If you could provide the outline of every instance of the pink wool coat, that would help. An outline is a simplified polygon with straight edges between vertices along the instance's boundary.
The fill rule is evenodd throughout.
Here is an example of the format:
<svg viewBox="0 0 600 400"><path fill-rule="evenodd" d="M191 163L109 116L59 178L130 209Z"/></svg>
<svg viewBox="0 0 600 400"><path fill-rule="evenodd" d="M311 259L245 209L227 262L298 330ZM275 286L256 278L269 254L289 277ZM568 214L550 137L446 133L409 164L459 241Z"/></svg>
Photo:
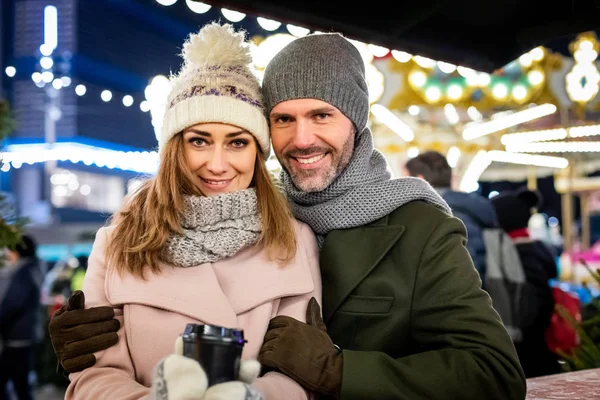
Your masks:
<svg viewBox="0 0 600 400"><path fill-rule="evenodd" d="M318 262L318 250L313 232L307 225L294 221L298 245L297 255L291 263L283 267L267 260L265 251L255 247L244 249L233 257L188 268L165 266L162 273L157 275L148 272L146 281L128 274L121 276L107 264L105 251L112 228L101 228L97 233L83 287L86 298L86 307L112 306L121 325L118 344L104 351L96 353L97 363L92 367L69 376L71 381L64 399L117 400L147 399L152 383L153 368L161 359L173 353L175 340L183 331L187 323L203 323L229 327L242 328L248 341L241 356L245 359L256 359L270 319L278 315L287 315L304 322L306 309L309 299L314 296L321 305L321 283ZM282 374L271 372L255 381L254 386L269 399L306 399L310 396L300 385Z"/></svg>

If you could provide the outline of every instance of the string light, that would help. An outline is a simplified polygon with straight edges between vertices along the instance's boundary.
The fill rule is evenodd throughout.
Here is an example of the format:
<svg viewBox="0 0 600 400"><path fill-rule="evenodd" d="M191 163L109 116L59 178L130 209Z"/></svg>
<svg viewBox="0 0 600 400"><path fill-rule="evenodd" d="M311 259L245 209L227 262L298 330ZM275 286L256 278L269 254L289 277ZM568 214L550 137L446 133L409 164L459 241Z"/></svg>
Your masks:
<svg viewBox="0 0 600 400"><path fill-rule="evenodd" d="M303 37L309 34L310 33L310 29L290 24L287 24L286 27L287 29L290 33L291 34L296 37Z"/></svg>
<svg viewBox="0 0 600 400"><path fill-rule="evenodd" d="M281 25L281 22L261 17L257 17L257 21L262 28L268 31L274 31L278 29Z"/></svg>
<svg viewBox="0 0 600 400"><path fill-rule="evenodd" d="M186 3L189 9L194 12L198 14L203 14L207 12L211 9L211 6L207 4L200 2L190 0L186 0Z"/></svg>
<svg viewBox="0 0 600 400"><path fill-rule="evenodd" d="M245 18L246 14L232 10L227 9L222 7L221 12L225 18L232 22L239 22Z"/></svg>
<svg viewBox="0 0 600 400"><path fill-rule="evenodd" d="M49 57L42 57L40 60L40 66L44 69L51 69L54 63L53 64L53 59Z"/></svg>
<svg viewBox="0 0 600 400"><path fill-rule="evenodd" d="M123 104L125 107L129 107L133 104L134 100L132 96L130 95L125 95L122 100Z"/></svg>
<svg viewBox="0 0 600 400"><path fill-rule="evenodd" d="M383 57L387 55L390 51L389 49L381 46L370 44L368 44L367 47L370 52L376 57Z"/></svg>
<svg viewBox="0 0 600 400"><path fill-rule="evenodd" d="M140 107L141 111L146 112L150 111L150 105L148 101L145 100L140 103Z"/></svg>
<svg viewBox="0 0 600 400"><path fill-rule="evenodd" d="M423 68L427 68L428 69L432 68L436 65L436 61L433 60L429 58L420 56L414 56L413 59L417 64Z"/></svg>
<svg viewBox="0 0 600 400"><path fill-rule="evenodd" d="M57 78L53 80L52 84L55 89L59 90L63 87L63 83L62 80Z"/></svg>
<svg viewBox="0 0 600 400"><path fill-rule="evenodd" d="M80 84L76 86L75 91L78 96L84 96L87 90L85 85L81 84Z"/></svg>
<svg viewBox="0 0 600 400"><path fill-rule="evenodd" d="M101 99L105 102L109 102L112 98L112 92L109 90L103 90L101 93Z"/></svg>
<svg viewBox="0 0 600 400"><path fill-rule="evenodd" d="M459 74L460 75L466 79L468 79L470 76L477 75L477 71L474 70L470 68L461 66L457 66L457 71Z"/></svg>
<svg viewBox="0 0 600 400"><path fill-rule="evenodd" d="M412 54L403 51L393 50L391 51L392 55L394 59L401 63L405 63L409 61L412 57Z"/></svg>
<svg viewBox="0 0 600 400"><path fill-rule="evenodd" d="M437 66L440 70L441 71L446 74L451 74L456 71L457 67L456 65L450 63L439 61L437 62Z"/></svg>
<svg viewBox="0 0 600 400"><path fill-rule="evenodd" d="M9 66L5 68L5 72L7 76L12 78L13 77L16 75L16 68L12 66Z"/></svg>
<svg viewBox="0 0 600 400"><path fill-rule="evenodd" d="M48 71L44 71L43 73L42 71L41 77L43 82L48 83L52 82L54 78L54 74L52 72Z"/></svg>

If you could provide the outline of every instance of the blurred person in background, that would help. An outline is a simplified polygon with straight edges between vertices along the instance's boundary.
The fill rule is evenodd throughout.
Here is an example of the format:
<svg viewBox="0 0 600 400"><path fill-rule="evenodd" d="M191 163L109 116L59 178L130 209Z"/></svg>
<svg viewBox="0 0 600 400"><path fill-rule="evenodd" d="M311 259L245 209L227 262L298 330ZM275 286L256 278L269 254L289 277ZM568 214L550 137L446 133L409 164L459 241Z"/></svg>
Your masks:
<svg viewBox="0 0 600 400"><path fill-rule="evenodd" d="M73 273L71 280L70 289L71 287L71 293L78 290L82 290L85 276L87 270L88 262L88 256L81 255L76 258L78 262L78 264Z"/></svg>
<svg viewBox="0 0 600 400"><path fill-rule="evenodd" d="M542 199L539 193L525 189L502 192L491 200L497 214L500 225L515 244L518 253L525 273L525 278L531 288L533 296L528 296L529 315L532 315L529 326L523 330L523 341L515 346L525 373L528 378L558 373L561 371L557 355L550 351L546 343L545 333L549 326L555 303L549 281L557 276L557 269L554 255L544 242L530 238L528 226L532 214L532 210L540 207Z"/></svg>
<svg viewBox="0 0 600 400"><path fill-rule="evenodd" d="M28 400L33 399L28 375L33 368L34 349L40 338L40 289L44 272L43 264L36 254L37 245L33 238L27 235L23 235L21 243L6 252L7 258L5 266L0 269L0 338L2 345L0 352L0 400L10 399L7 390L8 382L12 381L14 391L19 400Z"/></svg>
<svg viewBox="0 0 600 400"><path fill-rule="evenodd" d="M452 189L453 172L444 155L434 151L427 151L407 161L404 168L405 175L424 179L429 182L448 204L451 208L454 216L462 220L466 227L468 238L466 246L475 266L481 277L482 283L485 283L486 259L486 248L483 235L483 230L494 228L498 226L497 218L494 208L489 200L475 193L460 192Z"/></svg>

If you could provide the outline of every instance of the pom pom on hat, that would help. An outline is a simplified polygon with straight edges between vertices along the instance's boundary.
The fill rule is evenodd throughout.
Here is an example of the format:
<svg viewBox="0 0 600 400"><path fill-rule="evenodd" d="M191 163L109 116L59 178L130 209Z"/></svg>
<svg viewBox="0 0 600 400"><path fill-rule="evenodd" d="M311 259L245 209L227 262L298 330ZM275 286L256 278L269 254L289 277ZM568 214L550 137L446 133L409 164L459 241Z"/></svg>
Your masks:
<svg viewBox="0 0 600 400"><path fill-rule="evenodd" d="M223 25L213 22L203 27L198 34L192 34L184 44L182 55L186 64L192 64L196 66L217 65L222 66L247 65L251 63L252 59L250 47L245 40L245 32L241 31L235 32L232 26L228 24Z"/></svg>
<svg viewBox="0 0 600 400"><path fill-rule="evenodd" d="M191 34L185 42L181 54L184 60L183 65L178 74L171 75L170 81L172 89L169 95L159 139L159 153L163 149L165 144L175 135L194 125L204 123L220 123L232 125L246 130L256 138L264 157L268 158L270 151L270 135L265 113L261 89L252 64L251 48L245 37L245 32L241 31L235 32L232 25L213 22L202 27L198 33Z"/></svg>

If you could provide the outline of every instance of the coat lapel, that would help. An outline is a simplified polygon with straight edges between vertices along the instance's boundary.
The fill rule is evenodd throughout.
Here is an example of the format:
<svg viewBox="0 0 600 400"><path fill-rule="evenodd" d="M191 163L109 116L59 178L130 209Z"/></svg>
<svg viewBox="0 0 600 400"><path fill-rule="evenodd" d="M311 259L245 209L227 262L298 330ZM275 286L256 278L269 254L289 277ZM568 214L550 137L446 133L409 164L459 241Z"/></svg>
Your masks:
<svg viewBox="0 0 600 400"><path fill-rule="evenodd" d="M323 320L326 324L346 298L375 267L401 237L404 231L404 226L388 226L386 217L376 223L366 226L351 229L331 231L327 236L320 253L320 261L323 289Z"/></svg>
<svg viewBox="0 0 600 400"><path fill-rule="evenodd" d="M196 267L184 268L165 266L159 275L148 272L146 281L128 274L121 276L112 268L107 272L107 298L113 304L141 304L174 312L208 323L228 327L237 327L237 316L263 304L284 297L307 294L313 291L315 287L312 276L307 252L301 249L293 261L282 267L267 258L266 253L259 248L253 247L241 251L233 257L221 260L212 264L204 264Z"/></svg>
<svg viewBox="0 0 600 400"><path fill-rule="evenodd" d="M191 268L181 268L165 266L159 275L148 272L146 280L128 274L120 275L114 270L109 270L107 275L106 288L107 299L113 305L130 304L143 305L178 313L202 322L227 327L237 327L237 317L222 289L210 263Z"/></svg>

